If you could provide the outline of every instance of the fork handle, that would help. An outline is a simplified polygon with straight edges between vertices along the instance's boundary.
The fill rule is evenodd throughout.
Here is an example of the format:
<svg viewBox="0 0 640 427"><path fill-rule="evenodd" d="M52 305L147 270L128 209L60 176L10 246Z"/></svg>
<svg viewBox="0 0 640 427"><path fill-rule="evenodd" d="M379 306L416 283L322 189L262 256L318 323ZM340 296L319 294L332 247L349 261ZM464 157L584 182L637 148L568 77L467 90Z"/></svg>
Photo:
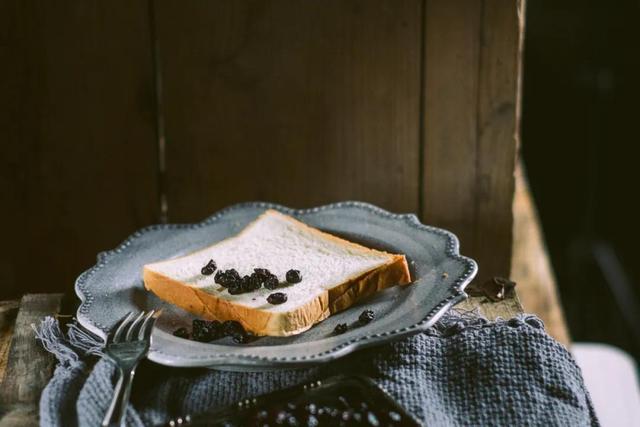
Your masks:
<svg viewBox="0 0 640 427"><path fill-rule="evenodd" d="M114 426L121 427L126 427L125 421L126 411L130 396L133 379L135 372L135 366L130 369L125 370L119 369L119 377L114 390L114 395L102 423L102 427L110 427Z"/></svg>

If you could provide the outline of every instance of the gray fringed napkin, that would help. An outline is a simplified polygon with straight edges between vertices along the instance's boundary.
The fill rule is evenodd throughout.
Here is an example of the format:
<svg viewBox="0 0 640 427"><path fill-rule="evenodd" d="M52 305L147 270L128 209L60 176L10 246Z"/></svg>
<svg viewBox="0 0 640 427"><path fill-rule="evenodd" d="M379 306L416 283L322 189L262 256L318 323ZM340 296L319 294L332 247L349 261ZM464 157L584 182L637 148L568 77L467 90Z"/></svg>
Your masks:
<svg viewBox="0 0 640 427"><path fill-rule="evenodd" d="M127 418L127 426L149 426L164 423L170 418L186 414L195 414L233 403L239 400L339 373L368 375L420 421L429 426L476 426L495 425L499 426L554 425L589 426L599 425L579 370L568 351L545 333L542 323L536 316L525 315L505 321L488 322L476 316L450 314L429 331L397 342L360 351L336 361L313 368L256 373L239 373L200 369L169 368L146 362L138 368ZM114 368L109 361L99 358L102 344L73 324L65 336L54 319L46 318L37 330L37 338L59 359L59 365L41 397L40 406L41 426L99 426L113 392Z"/></svg>

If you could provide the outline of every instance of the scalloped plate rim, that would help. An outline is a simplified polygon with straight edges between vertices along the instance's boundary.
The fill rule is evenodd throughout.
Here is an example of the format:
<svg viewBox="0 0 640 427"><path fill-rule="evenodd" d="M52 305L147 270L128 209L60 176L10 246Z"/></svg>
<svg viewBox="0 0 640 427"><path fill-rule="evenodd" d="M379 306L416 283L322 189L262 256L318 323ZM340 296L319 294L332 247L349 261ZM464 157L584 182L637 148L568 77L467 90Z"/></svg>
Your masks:
<svg viewBox="0 0 640 427"><path fill-rule="evenodd" d="M286 358L260 357L249 355L215 354L186 360L178 359L173 355L156 348L150 352L148 358L154 362L173 367L213 367L225 369L299 367L336 359L361 348L376 345L421 332L429 328L454 305L467 298L464 289L477 273L478 268L476 261L459 253L459 240L455 234L447 230L433 226L422 224L414 213L392 213L369 203L358 201L345 201L327 204L312 208L296 209L274 203L258 201L234 204L216 212L203 220L195 223L157 224L146 226L132 233L114 249L97 253L97 263L80 274L75 281L74 290L80 301L76 314L76 318L80 325L104 339L105 331L87 315L94 299L83 287L93 274L108 263L113 256L123 251L136 239L146 233L158 230L175 229L192 229L203 227L221 219L231 211L246 208L274 209L297 217L320 211L348 207L363 209L381 216L407 221L412 226L424 231L446 236L447 242L446 256L465 265L464 273L454 281L449 290L449 296L429 312L422 321L411 326L386 332L382 334L364 335L325 351L301 359L296 357ZM231 364L230 358L234 359Z"/></svg>

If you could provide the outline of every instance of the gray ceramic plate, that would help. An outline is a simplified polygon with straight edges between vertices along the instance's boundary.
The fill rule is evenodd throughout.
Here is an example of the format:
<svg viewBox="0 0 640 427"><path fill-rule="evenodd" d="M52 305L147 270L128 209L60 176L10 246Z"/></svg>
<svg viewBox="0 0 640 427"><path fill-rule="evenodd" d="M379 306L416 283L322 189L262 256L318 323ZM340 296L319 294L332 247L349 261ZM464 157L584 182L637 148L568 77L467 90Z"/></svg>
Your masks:
<svg viewBox="0 0 640 427"><path fill-rule="evenodd" d="M393 214L371 205L359 202L343 202L305 210L295 210L268 203L251 203L232 206L197 224L155 225L136 232L114 250L98 254L98 264L77 278L75 289L82 302L77 313L77 320L86 328L103 337L116 321L130 311L162 307L164 311L154 330L149 359L161 364L185 367L203 366L237 370L259 370L283 367L294 367L328 361L345 355L357 349L391 341L426 329L451 307L466 297L463 288L476 275L477 267L473 260L459 255L459 244L456 236L447 231L421 224L413 214ZM171 332L181 326L189 326L194 316L162 301L144 290L141 273L144 264L188 253L236 234L247 224L269 207L296 217L312 226L370 247L405 254L408 259L415 284L388 289L345 311L332 316L304 333L291 337L263 337L247 345L237 345L227 339L211 344L199 343L174 337ZM355 326L357 316L366 308L372 308L376 314L376 320L365 326ZM336 336L331 333L338 322L354 326L346 334Z"/></svg>

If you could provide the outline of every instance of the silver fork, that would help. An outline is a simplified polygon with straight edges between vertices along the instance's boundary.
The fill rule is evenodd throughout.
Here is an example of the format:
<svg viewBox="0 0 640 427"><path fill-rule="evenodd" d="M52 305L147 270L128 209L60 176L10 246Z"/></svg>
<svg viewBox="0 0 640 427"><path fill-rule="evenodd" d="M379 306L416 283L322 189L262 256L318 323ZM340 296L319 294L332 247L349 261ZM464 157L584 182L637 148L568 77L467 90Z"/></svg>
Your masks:
<svg viewBox="0 0 640 427"><path fill-rule="evenodd" d="M154 310L147 312L141 312L136 317L132 311L121 320L117 328L111 331L108 336L105 351L106 356L112 360L117 366L119 378L115 386L114 395L102 423L102 427L113 426L125 427L125 417L136 367L141 360L147 355L150 345L151 332L158 313Z"/></svg>

